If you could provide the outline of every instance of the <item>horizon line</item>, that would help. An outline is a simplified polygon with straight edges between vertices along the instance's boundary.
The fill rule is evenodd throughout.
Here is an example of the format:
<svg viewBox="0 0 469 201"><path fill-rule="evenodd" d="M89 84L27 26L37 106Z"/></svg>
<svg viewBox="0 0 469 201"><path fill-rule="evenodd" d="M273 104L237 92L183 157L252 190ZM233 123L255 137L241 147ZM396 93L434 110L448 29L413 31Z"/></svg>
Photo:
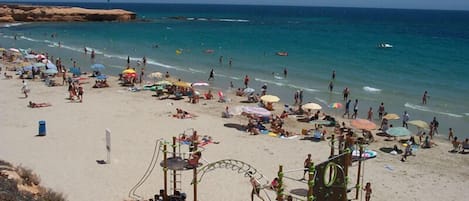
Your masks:
<svg viewBox="0 0 469 201"><path fill-rule="evenodd" d="M214 3L177 3L155 2L91 2L69 1L68 2L62 1L28 1L22 2L8 1L4 1L0 0L0 3L17 4L38 4L42 3L57 4L63 3L68 4L72 3L93 4L153 4L176 5L213 5L236 6L256 6L279 7L299 7L322 8L352 8L361 9L359 8L366 9L381 9L400 10L404 10L437 11L456 11L469 12L469 9L448 9L426 8L413 8L391 7L378 7L356 6L332 6L310 5L297 5L275 4L274 5L268 4L236 4Z"/></svg>

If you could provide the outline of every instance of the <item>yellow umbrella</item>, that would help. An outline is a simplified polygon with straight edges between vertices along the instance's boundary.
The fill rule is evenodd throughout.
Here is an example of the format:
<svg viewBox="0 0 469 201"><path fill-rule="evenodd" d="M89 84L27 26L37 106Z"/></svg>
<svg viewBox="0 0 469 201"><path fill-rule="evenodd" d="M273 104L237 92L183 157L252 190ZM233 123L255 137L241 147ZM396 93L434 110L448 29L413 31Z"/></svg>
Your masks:
<svg viewBox="0 0 469 201"><path fill-rule="evenodd" d="M130 68L125 70L121 73L126 74L131 74L136 73L136 71L132 69L130 69Z"/></svg>
<svg viewBox="0 0 469 201"><path fill-rule="evenodd" d="M268 102L272 103L280 101L280 98L276 96L272 95L265 95L261 97L260 98L260 99L266 102Z"/></svg>
<svg viewBox="0 0 469 201"><path fill-rule="evenodd" d="M173 85L180 87L188 88L191 87L189 83L188 82L180 81L176 81L178 82L174 82Z"/></svg>
<svg viewBox="0 0 469 201"><path fill-rule="evenodd" d="M429 126L427 122L420 120L413 120L411 121L406 122L408 123L408 124L416 126L417 128L424 129L429 129Z"/></svg>
<svg viewBox="0 0 469 201"><path fill-rule="evenodd" d="M4 48L0 48L0 51L6 51L6 49Z"/></svg>
<svg viewBox="0 0 469 201"><path fill-rule="evenodd" d="M389 120L395 120L400 119L399 115L392 113L388 114L387 114L382 117Z"/></svg>
<svg viewBox="0 0 469 201"><path fill-rule="evenodd" d="M301 106L303 109L318 110L322 109L322 108L319 104L315 103L307 103Z"/></svg>

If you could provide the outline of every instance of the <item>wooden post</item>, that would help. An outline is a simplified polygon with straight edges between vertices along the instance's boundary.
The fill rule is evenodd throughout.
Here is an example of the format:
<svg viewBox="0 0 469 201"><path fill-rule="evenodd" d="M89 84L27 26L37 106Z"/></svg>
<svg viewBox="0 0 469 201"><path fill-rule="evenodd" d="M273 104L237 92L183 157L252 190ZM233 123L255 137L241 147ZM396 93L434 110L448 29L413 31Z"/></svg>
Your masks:
<svg viewBox="0 0 469 201"><path fill-rule="evenodd" d="M361 171L362 155L363 151L363 147L360 143L359 151L359 155L358 168L357 180L356 185L356 198L354 199L358 199L360 188L360 181Z"/></svg>
<svg viewBox="0 0 469 201"><path fill-rule="evenodd" d="M333 133L331 136L331 150L330 154L329 159L333 157L334 155L335 150L334 149L335 136ZM329 181L331 180L332 176L332 166L330 166L329 171Z"/></svg>
<svg viewBox="0 0 469 201"><path fill-rule="evenodd" d="M197 185L198 181L197 180L197 169L198 163L193 169L193 193L194 201L197 201ZM198 142L193 142L194 147L193 148L193 153L197 152L198 146Z"/></svg>
<svg viewBox="0 0 469 201"><path fill-rule="evenodd" d="M277 195L277 199L275 200L279 201L283 201L283 192L284 188L283 183L283 166L281 165L279 165L278 176L278 182L279 186L278 184Z"/></svg>
<svg viewBox="0 0 469 201"><path fill-rule="evenodd" d="M176 170L173 170L173 195L177 194L176 193L177 185L176 179L177 180ZM173 137L173 141L172 146L173 153L172 155L174 161L176 158L176 137Z"/></svg>
<svg viewBox="0 0 469 201"><path fill-rule="evenodd" d="M313 201L314 199L313 193L314 181L314 177L315 169L314 164L312 161L310 165L308 168L308 189L307 200L309 201Z"/></svg>
<svg viewBox="0 0 469 201"><path fill-rule="evenodd" d="M164 192L163 199L166 201L170 199L168 199L167 179L167 169L168 171L167 164L167 144L164 144L163 149L163 163L164 179Z"/></svg>

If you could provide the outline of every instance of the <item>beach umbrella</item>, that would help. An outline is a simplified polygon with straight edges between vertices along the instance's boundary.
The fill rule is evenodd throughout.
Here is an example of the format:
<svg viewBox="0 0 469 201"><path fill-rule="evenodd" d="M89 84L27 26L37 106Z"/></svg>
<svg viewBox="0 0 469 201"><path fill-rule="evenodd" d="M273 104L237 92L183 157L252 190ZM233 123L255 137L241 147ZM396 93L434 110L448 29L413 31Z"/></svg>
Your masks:
<svg viewBox="0 0 469 201"><path fill-rule="evenodd" d="M164 80L162 80L155 83L157 85L172 85L172 83L168 81Z"/></svg>
<svg viewBox="0 0 469 201"><path fill-rule="evenodd" d="M249 88L246 88L242 91L245 93L251 93L255 91L255 89L251 88L247 87Z"/></svg>
<svg viewBox="0 0 469 201"><path fill-rule="evenodd" d="M9 51L17 53L20 53L20 50L15 48L9 48Z"/></svg>
<svg viewBox="0 0 469 201"><path fill-rule="evenodd" d="M125 70L121 73L125 74L129 74L136 73L136 71L132 69L130 69L130 68Z"/></svg>
<svg viewBox="0 0 469 201"><path fill-rule="evenodd" d="M187 82L181 81L177 81L172 84L179 87L188 88L192 86Z"/></svg>
<svg viewBox="0 0 469 201"><path fill-rule="evenodd" d="M365 119L355 119L351 121L351 125L356 128L359 129L367 130L371 130L376 129L377 125L373 122Z"/></svg>
<svg viewBox="0 0 469 201"><path fill-rule="evenodd" d="M399 115L392 113L388 114L387 114L382 117L385 119L392 120L396 120L400 118Z"/></svg>
<svg viewBox="0 0 469 201"><path fill-rule="evenodd" d="M203 82L195 82L190 85L192 86L194 87L195 86L209 86L209 83Z"/></svg>
<svg viewBox="0 0 469 201"><path fill-rule="evenodd" d="M315 103L307 103L301 106L303 109L318 110L322 109L322 108L319 104Z"/></svg>
<svg viewBox="0 0 469 201"><path fill-rule="evenodd" d="M342 107L342 104L337 102L336 103L332 103L329 105L327 106L330 108L334 109L338 109Z"/></svg>
<svg viewBox="0 0 469 201"><path fill-rule="evenodd" d="M407 136L412 134L412 132L406 128L404 127L393 127L386 130L386 133L391 136L398 137L402 137Z"/></svg>
<svg viewBox="0 0 469 201"><path fill-rule="evenodd" d="M271 112L266 109L261 107L249 106L244 106L241 108L242 112L244 112L250 114L258 115L263 116L270 116L271 114Z"/></svg>
<svg viewBox="0 0 469 201"><path fill-rule="evenodd" d="M265 95L263 96L262 96L259 98L263 101L272 103L280 101L280 98L276 96L272 95Z"/></svg>
<svg viewBox="0 0 469 201"><path fill-rule="evenodd" d="M41 54L37 55L36 54L36 58L40 60L45 59L46 59L46 56Z"/></svg>
<svg viewBox="0 0 469 201"><path fill-rule="evenodd" d="M27 66L23 67L23 70L26 71L31 71L32 70L34 66L32 65Z"/></svg>
<svg viewBox="0 0 469 201"><path fill-rule="evenodd" d="M155 72L151 73L147 76L150 78L157 79L161 79L163 76L161 72Z"/></svg>
<svg viewBox="0 0 469 201"><path fill-rule="evenodd" d="M29 55L25 55L24 58L29 59L34 59L38 56L31 54L27 54Z"/></svg>
<svg viewBox="0 0 469 201"><path fill-rule="evenodd" d="M0 51L6 51L6 49L4 48L0 48Z"/></svg>
<svg viewBox="0 0 469 201"><path fill-rule="evenodd" d="M54 64L49 62L49 63L46 64L46 68L49 69L56 69L57 71L57 66Z"/></svg>
<svg viewBox="0 0 469 201"><path fill-rule="evenodd" d="M39 68L41 67L45 67L46 64L39 62L34 64L32 65Z"/></svg>
<svg viewBox="0 0 469 201"><path fill-rule="evenodd" d="M429 129L429 126L427 122L420 120L414 120L406 122L411 125L413 125L420 129Z"/></svg>
<svg viewBox="0 0 469 201"><path fill-rule="evenodd" d="M105 67L103 64L96 63L92 65L91 64L91 69L95 70L96 71L100 71L106 68Z"/></svg>
<svg viewBox="0 0 469 201"><path fill-rule="evenodd" d="M55 74L59 72L57 71L59 70L50 68L46 70L43 72L46 74Z"/></svg>

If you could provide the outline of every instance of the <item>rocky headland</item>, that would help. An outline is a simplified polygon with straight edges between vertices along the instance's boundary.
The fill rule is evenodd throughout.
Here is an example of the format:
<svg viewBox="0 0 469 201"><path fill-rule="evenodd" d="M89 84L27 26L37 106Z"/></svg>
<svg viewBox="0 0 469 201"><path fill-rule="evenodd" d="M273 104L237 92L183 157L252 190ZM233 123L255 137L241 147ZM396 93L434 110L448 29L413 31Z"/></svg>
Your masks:
<svg viewBox="0 0 469 201"><path fill-rule="evenodd" d="M130 21L136 19L136 14L132 12L120 9L112 9L108 10L100 9L88 9L76 7L54 6L25 5L3 4L5 5L0 5L0 22L57 22L64 21L68 22L75 21L79 22L92 21Z"/></svg>

